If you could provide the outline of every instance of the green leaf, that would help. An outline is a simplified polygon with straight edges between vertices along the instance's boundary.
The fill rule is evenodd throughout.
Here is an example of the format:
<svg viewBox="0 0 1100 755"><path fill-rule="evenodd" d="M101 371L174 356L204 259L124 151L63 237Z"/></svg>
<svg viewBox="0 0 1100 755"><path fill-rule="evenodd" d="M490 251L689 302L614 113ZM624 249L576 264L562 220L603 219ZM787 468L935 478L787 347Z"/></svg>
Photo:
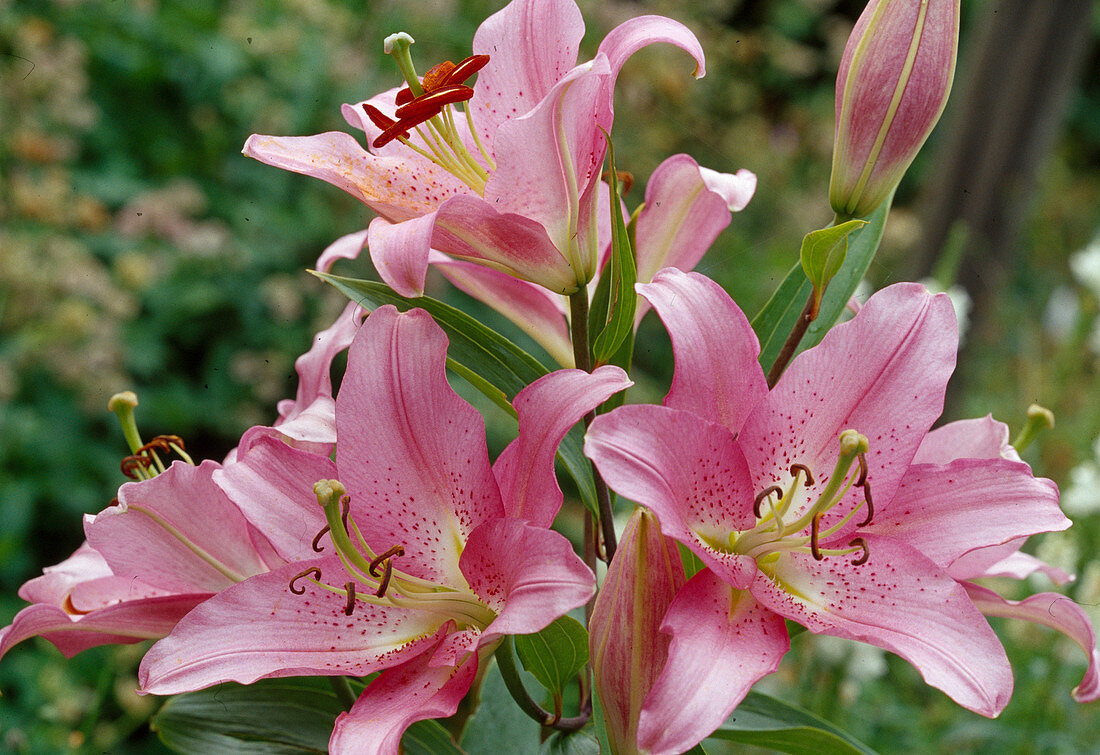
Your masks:
<svg viewBox="0 0 1100 755"><path fill-rule="evenodd" d="M203 755L211 753L326 753L336 717L344 711L327 680L314 678L264 679L248 686L231 683L171 697L154 717L151 726L165 744L176 752Z"/></svg>
<svg viewBox="0 0 1100 755"><path fill-rule="evenodd" d="M507 751L512 755L534 755L538 752L541 727L518 707L508 691L495 660L486 676L480 692L480 702L476 710L467 723L461 741L463 751L470 755L495 755L503 750L502 745L507 744Z"/></svg>
<svg viewBox="0 0 1100 755"><path fill-rule="evenodd" d="M818 291L823 291L838 272L846 257L849 235L868 223L863 220L854 219L846 222L810 232L803 239L800 254L801 265L808 278Z"/></svg>
<svg viewBox="0 0 1100 755"><path fill-rule="evenodd" d="M800 708L763 694L750 692L733 713L709 738L713 738L791 753L813 752L822 755L849 755L853 753L874 754L873 750L833 725Z"/></svg>
<svg viewBox="0 0 1100 755"><path fill-rule="evenodd" d="M517 653L524 667L554 696L559 696L567 685L588 662L588 633L579 622L568 616L562 616L540 632L533 634L515 636L514 640Z"/></svg>
<svg viewBox="0 0 1100 755"><path fill-rule="evenodd" d="M455 744L447 730L437 720L423 720L412 724L405 732L401 740L403 755L463 755L464 751Z"/></svg>
<svg viewBox="0 0 1100 755"><path fill-rule="evenodd" d="M519 391L548 372L545 366L510 340L460 310L430 297L403 298L381 282L347 278L314 271L316 276L329 283L358 304L371 311L386 304L394 304L401 312L413 308L421 308L429 312L449 337L448 367L514 417L515 412L510 403ZM590 462L583 456L583 436L571 431L558 449L558 459L576 483L583 503L593 512L598 510Z"/></svg>
<svg viewBox="0 0 1100 755"><path fill-rule="evenodd" d="M556 731L542 743L539 751L540 755L600 755L601 750L600 743L589 727L577 731L571 732Z"/></svg>
<svg viewBox="0 0 1100 755"><path fill-rule="evenodd" d="M634 288L637 278L636 265L626 224L623 215L614 158L614 151L609 135L605 132L608 144L610 175L612 219L612 252L605 275L609 279L606 324L596 337L593 346L593 359L596 364L603 364L614 355L624 341L632 332L637 299Z"/></svg>
<svg viewBox="0 0 1100 755"><path fill-rule="evenodd" d="M801 343L802 349L816 344L840 316L871 263L880 243L890 205L889 199L867 218L868 224L849 236L847 254L839 270L830 282L822 301L817 319L811 324ZM760 363L766 371L775 361L813 289L799 261L790 271L762 309L752 320L752 326L761 343Z"/></svg>

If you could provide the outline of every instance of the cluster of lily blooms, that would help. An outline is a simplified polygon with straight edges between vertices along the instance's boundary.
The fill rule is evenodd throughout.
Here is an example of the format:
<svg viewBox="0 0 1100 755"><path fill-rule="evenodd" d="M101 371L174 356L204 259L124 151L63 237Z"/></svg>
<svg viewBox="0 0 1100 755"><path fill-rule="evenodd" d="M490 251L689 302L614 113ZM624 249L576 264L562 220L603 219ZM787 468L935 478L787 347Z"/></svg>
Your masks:
<svg viewBox="0 0 1100 755"><path fill-rule="evenodd" d="M244 153L270 164L323 179L357 196L377 214L367 229L335 241L317 261L321 271L366 249L383 281L402 296L422 295L428 265L517 323L562 365L515 396L518 435L494 462L488 457L482 416L451 389L446 376L447 336L424 310L349 306L296 363L300 386L272 426L252 427L224 461L192 462L176 437L141 441L129 392L111 399L132 450L116 502L84 522L87 543L19 591L30 604L0 634L0 655L25 638L42 635L68 656L95 645L156 640L140 662L140 690L167 696L226 682L299 675L376 676L334 726L332 752L397 752L402 734L415 721L452 715L503 637L536 632L594 598L589 625L593 680L614 751L679 752L695 746L726 718L757 680L773 672L789 647L788 618L810 630L877 645L913 663L926 681L974 712L995 717L1010 699L1013 673L985 615L1014 617L1051 626L1079 644L1090 660L1074 696L1084 702L1100 698L1100 663L1093 628L1081 608L1056 592L1010 601L973 580L1045 573L1058 584L1071 577L1020 551L1028 535L1068 528L1054 483L1035 476L1009 443L1007 427L987 416L936 427L958 346L950 300L907 282L885 287L769 384L758 362L760 344L743 312L718 284L691 269L757 187L751 172L719 173L677 154L655 169L633 222L639 318L653 307L672 340L676 372L662 405L628 404L589 421L584 450L611 490L636 503L601 585L567 539L550 528L563 503L553 460L568 429L632 382L621 367L577 365L569 304L592 291L610 247L612 193L601 178L617 74L632 52L655 41L680 46L705 71L702 49L688 28L662 16L637 17L609 32L591 61L575 63L584 26L573 0L515 0L480 26L469 58L415 75L405 33L386 39L407 83L342 111L369 145L342 131L303 137L251 136ZM942 110L953 68L959 0L914 3L873 0L857 25L841 66L832 202L839 215L862 218L884 201ZM328 376L332 360L347 349L347 370L336 393ZM703 569L685 573L680 546L692 550ZM913 78L896 101L898 67ZM893 125L871 116L889 110Z"/></svg>

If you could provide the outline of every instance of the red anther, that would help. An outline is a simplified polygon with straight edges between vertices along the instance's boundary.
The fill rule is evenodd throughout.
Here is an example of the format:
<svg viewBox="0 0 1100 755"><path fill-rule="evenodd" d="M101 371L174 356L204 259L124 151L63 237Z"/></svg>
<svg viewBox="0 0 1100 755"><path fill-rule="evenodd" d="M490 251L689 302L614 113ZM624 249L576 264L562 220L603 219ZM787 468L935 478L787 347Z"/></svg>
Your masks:
<svg viewBox="0 0 1100 755"><path fill-rule="evenodd" d="M619 192L620 196L625 195L629 192L633 185L634 179L633 175L629 172L616 170L616 177L619 187ZM611 174L609 170L605 170L601 176L602 181L610 183Z"/></svg>
<svg viewBox="0 0 1100 755"><path fill-rule="evenodd" d="M143 468L147 468L151 466L153 462L151 458L143 455L131 455L123 458L120 463L120 469L123 474L132 479L138 480L142 479L136 474L135 469L139 467Z"/></svg>
<svg viewBox="0 0 1100 755"><path fill-rule="evenodd" d="M373 146L379 147L397 138L408 138L409 132L406 127L388 117L372 105L364 104L363 107L368 117L377 128L382 129L382 134L374 140Z"/></svg>
<svg viewBox="0 0 1100 755"><path fill-rule="evenodd" d="M288 586L291 592L297 595L301 595L305 593L305 588L296 586L297 581L304 578L308 575L312 575L312 579L320 580L321 576L321 570L317 567L310 567L291 578Z"/></svg>
<svg viewBox="0 0 1100 755"><path fill-rule="evenodd" d="M871 523L874 515L874 509L870 484L865 478L862 484L865 497L865 502L867 506L867 515L865 520L857 525L859 528L865 526Z"/></svg>
<svg viewBox="0 0 1100 755"><path fill-rule="evenodd" d="M419 123L432 117L439 112L444 106L470 100L473 96L473 89L464 85L447 85L425 93L397 109L396 114L402 123L414 121Z"/></svg>
<svg viewBox="0 0 1100 755"><path fill-rule="evenodd" d="M759 519L762 515L761 510L761 504L768 496L774 493L781 498L783 494L783 491L779 486L773 485L766 488L757 495L754 500L753 509L754 516Z"/></svg>
<svg viewBox="0 0 1100 755"><path fill-rule="evenodd" d="M377 569L379 565L386 564L388 569L389 559L395 556L404 556L404 549L402 545L394 545L382 554L378 556L370 562L368 569L369 574L374 577L378 577Z"/></svg>
<svg viewBox="0 0 1100 755"><path fill-rule="evenodd" d="M824 557L819 548L818 541L820 521L824 513L819 513L814 515L811 521L811 537L810 542L812 554L815 560L823 560Z"/></svg>
<svg viewBox="0 0 1100 755"><path fill-rule="evenodd" d="M447 84L452 73L456 67L454 63L448 60L440 63L434 66L425 73L421 80L421 84L425 93L434 91ZM456 83L462 83L461 80Z"/></svg>
<svg viewBox="0 0 1100 755"><path fill-rule="evenodd" d="M807 466L800 463L791 464L790 471L792 475L796 475L799 470L805 475L807 485L814 485L814 479L810 470Z"/></svg>
<svg viewBox="0 0 1100 755"><path fill-rule="evenodd" d="M345 615L350 616L352 615L354 609L356 597L355 590L355 584L352 580L345 583L345 590L347 595L347 599L344 611Z"/></svg>
<svg viewBox="0 0 1100 755"><path fill-rule="evenodd" d="M384 571L378 587L374 594L379 598L383 598L390 582L392 574L392 562L387 559L384 563Z"/></svg>
<svg viewBox="0 0 1100 755"><path fill-rule="evenodd" d="M330 527L326 524L315 536L312 541L311 547L314 552L323 552L324 548L319 542L320 538L330 531Z"/></svg>
<svg viewBox="0 0 1100 755"><path fill-rule="evenodd" d="M412 101L414 97L410 88L409 87L405 87L399 90L395 98L395 105L400 106Z"/></svg>
<svg viewBox="0 0 1100 755"><path fill-rule="evenodd" d="M489 55L483 54L467 57L456 66L452 70L446 80L445 84L460 84L465 82L468 78L486 65L489 60Z"/></svg>
<svg viewBox="0 0 1100 755"><path fill-rule="evenodd" d="M862 554L851 562L854 565L861 565L865 563L869 560L869 547L864 538L860 537L855 537L849 544L849 546L854 546L858 545L862 550Z"/></svg>
<svg viewBox="0 0 1100 755"><path fill-rule="evenodd" d="M391 126L383 131L372 143L372 147L379 148L384 146L395 139L404 139L409 137L409 129L412 128L429 119L439 112L438 109L436 112L423 119L414 122L403 120L395 123Z"/></svg>

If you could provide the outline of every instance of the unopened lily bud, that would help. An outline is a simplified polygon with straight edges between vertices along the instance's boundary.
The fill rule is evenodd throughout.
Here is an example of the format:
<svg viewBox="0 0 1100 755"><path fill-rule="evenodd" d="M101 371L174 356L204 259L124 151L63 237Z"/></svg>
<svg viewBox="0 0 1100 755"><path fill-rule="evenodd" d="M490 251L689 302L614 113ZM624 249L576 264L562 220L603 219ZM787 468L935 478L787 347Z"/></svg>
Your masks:
<svg viewBox="0 0 1100 755"><path fill-rule="evenodd" d="M835 212L842 217L867 217L891 194L938 120L948 99L955 68L961 0L871 0L858 20L843 53L837 80L835 142L829 199Z"/></svg>

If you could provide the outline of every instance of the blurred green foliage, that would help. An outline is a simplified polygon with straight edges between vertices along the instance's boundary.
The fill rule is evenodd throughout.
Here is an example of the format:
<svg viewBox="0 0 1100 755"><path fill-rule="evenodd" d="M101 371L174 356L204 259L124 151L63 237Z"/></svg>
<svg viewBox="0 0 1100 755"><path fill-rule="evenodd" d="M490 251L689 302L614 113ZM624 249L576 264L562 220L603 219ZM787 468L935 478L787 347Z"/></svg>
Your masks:
<svg viewBox="0 0 1100 755"><path fill-rule="evenodd" d="M380 48L383 35L403 28L418 39L414 52L421 66L466 55L477 23L503 3L480 0L425 1L264 0L0 0L0 596L0 626L22 605L13 595L23 581L68 555L80 543L79 515L104 508L123 479L117 468L125 445L104 405L114 391L134 388L142 400L137 416L145 434L179 433L195 457L221 459L246 427L274 419L274 401L294 394L293 360L342 307L342 298L304 273L329 241L367 225L369 211L336 188L248 160L238 153L249 133L300 134L347 129L338 108L398 83ZM683 150L715 170L753 169L760 189L699 268L724 284L747 312L756 312L795 260L802 235L831 219L826 197L832 134L833 83L840 52L862 0L664 0L640 3L582 1L589 29L582 54L591 55L606 29L639 12L670 14L694 28L708 54L708 76L693 82L685 55L671 48L649 48L626 66L617 88L615 140L618 165L643 182L662 158ZM1038 472L1064 482L1071 468L1092 457L1091 443L1100 431L1100 402L1096 401L1097 344L1089 344L1099 295L1069 276L1068 254L1085 245L1100 220L1100 66L1094 57L1041 186L1019 269L1013 271L996 333L984 334L978 362L967 367L965 415L991 413L1018 428L1031 400L1054 407L1060 425L1027 453ZM968 713L924 685L910 667L888 658L885 677L862 673L856 651L830 649L804 634L772 683L772 692L817 712L883 751L1083 751L1100 739L1100 711L1075 705L1067 694L1084 669L1079 651L1046 631L1000 625L1017 675L1017 694L996 723ZM143 723L157 701L132 694L142 646L93 649L69 663L44 641L17 647L0 666L0 750L161 751ZM1043 555L1083 577L1069 592L1083 603L1100 604L1100 567L1092 559L1100 528L1096 511L1079 516L1074 532L1042 541ZM893 281L915 234L910 204L930 159L924 155L901 188L872 277L876 286ZM656 401L668 379L668 340L651 317L638 338L639 394ZM1045 330L1041 318L1056 291L1071 310L1069 328ZM367 275L366 261L338 265L337 274ZM632 208L642 200L640 187L626 198Z"/></svg>

